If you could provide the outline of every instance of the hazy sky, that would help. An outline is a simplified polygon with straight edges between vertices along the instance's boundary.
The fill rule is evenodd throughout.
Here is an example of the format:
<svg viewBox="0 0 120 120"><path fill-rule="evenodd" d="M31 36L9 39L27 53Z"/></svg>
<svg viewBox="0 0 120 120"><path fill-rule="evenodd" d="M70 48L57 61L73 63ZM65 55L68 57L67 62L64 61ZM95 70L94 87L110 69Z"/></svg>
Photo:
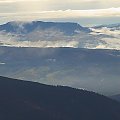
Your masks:
<svg viewBox="0 0 120 120"><path fill-rule="evenodd" d="M120 21L120 0L0 0L0 23L16 20L45 20L50 21L48 20L55 21L69 21L78 22L85 25L99 24L114 23L115 23Z"/></svg>

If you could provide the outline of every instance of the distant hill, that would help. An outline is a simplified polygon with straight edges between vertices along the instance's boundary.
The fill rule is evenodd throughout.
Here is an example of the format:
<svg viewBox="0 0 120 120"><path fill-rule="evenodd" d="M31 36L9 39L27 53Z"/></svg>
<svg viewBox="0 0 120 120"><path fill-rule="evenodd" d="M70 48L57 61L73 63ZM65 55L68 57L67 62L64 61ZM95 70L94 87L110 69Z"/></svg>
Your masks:
<svg viewBox="0 0 120 120"><path fill-rule="evenodd" d="M65 85L70 86L76 88L83 88L88 90L93 91L106 95L110 95L119 94L120 92L120 51L114 50L95 50L76 48L29 48L7 47L0 47L0 75L2 76L6 76L14 78L24 79L34 81L32 80L42 83L54 85Z"/></svg>
<svg viewBox="0 0 120 120"><path fill-rule="evenodd" d="M74 89L73 88L57 86L58 87L52 86L50 86L36 83L30 82L21 81L3 77L0 77L0 119L3 120L120 120L120 104L115 101L103 96L99 95L95 93L82 90Z"/></svg>

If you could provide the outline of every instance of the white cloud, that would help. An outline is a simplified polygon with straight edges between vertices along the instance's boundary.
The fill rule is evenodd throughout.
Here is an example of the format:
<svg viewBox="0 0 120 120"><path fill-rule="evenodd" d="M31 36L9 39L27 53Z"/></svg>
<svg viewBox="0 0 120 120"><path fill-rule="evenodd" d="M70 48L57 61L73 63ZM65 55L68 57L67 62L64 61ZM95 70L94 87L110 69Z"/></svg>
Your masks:
<svg viewBox="0 0 120 120"><path fill-rule="evenodd" d="M56 17L103 17L108 16L106 17L111 16L120 16L120 8L109 8L107 9L101 9L87 10L69 10L71 9L67 10L63 11L64 10L52 11L48 11L40 12L42 15L42 13L45 14L49 14L50 13L52 18L52 16L54 17L58 16Z"/></svg>
<svg viewBox="0 0 120 120"><path fill-rule="evenodd" d="M112 30L111 28L103 27L104 28L96 29L92 28L92 31L94 31L90 34L95 35L107 35L120 39L120 30Z"/></svg>
<svg viewBox="0 0 120 120"><path fill-rule="evenodd" d="M1 8L4 3L5 5L5 7L1 9L6 9L14 5L11 4L17 4L14 6L16 6L22 10L22 8L26 7L25 6L30 8L29 11L33 10L33 8L37 7L39 4L39 9L41 9L41 7L46 9L47 10L54 10L63 9L61 10L70 9L88 9L103 8L118 7L120 6L120 0L68 0L64 1L56 0L0 0L0 6Z"/></svg>
<svg viewBox="0 0 120 120"><path fill-rule="evenodd" d="M27 18L31 20L33 17L33 19L50 18L72 18L87 17L120 17L120 8L109 8L107 9L102 9L86 10L64 10L48 11L29 12L25 12L9 13L1 13L0 15L1 19L2 17L5 18L10 18L14 20L14 18L22 20L22 19L24 20L28 19Z"/></svg>
<svg viewBox="0 0 120 120"><path fill-rule="evenodd" d="M32 11L26 11L28 10L21 11L17 10L15 11L13 10L9 12L0 13L0 24L7 23L5 22L12 21L32 21L36 20L51 21L66 21L77 22L81 24L83 23L86 27L89 23L90 25L95 24L105 24L106 20L108 24L111 23L119 22L120 16L120 7L116 8L112 8L102 9L97 9L81 10L67 9L69 10L52 10L38 11L40 10ZM92 21L91 19L92 17ZM81 22L82 20L83 22ZM39 5L38 6L39 8ZM84 18L84 21L83 20Z"/></svg>
<svg viewBox="0 0 120 120"><path fill-rule="evenodd" d="M61 18L66 19L70 18L75 19L73 18L88 17L112 17L116 17L120 16L120 0L68 0L64 1L56 0L0 0L0 23L13 20L36 20L53 18L57 19Z"/></svg>

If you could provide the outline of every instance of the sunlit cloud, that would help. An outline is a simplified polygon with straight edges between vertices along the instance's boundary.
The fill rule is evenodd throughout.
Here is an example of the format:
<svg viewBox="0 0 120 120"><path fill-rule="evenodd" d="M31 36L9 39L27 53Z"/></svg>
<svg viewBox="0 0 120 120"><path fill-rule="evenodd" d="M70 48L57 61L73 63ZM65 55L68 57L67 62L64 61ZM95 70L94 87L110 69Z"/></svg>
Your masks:
<svg viewBox="0 0 120 120"><path fill-rule="evenodd" d="M34 18L32 19L43 18L72 18L87 17L120 17L120 8L110 8L106 9L98 9L94 10L96 9L92 10L69 10L71 9L67 10L64 10L50 11L30 12L26 12L10 13L1 13L0 15L1 19L3 16L3 18L8 17L12 19L17 18L21 19L20 20L24 19L23 20L25 19L25 21L28 17L28 19L32 18L30 19Z"/></svg>

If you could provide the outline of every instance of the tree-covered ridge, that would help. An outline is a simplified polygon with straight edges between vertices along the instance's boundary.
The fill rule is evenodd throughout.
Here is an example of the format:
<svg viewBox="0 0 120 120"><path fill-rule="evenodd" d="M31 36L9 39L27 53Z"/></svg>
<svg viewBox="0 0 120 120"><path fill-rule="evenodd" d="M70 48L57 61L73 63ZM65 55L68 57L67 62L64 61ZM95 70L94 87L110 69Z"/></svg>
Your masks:
<svg viewBox="0 0 120 120"><path fill-rule="evenodd" d="M0 77L0 119L3 120L79 120L120 120L120 104L108 98L101 95L99 95L95 93L77 89L72 88L68 87L56 86L52 86L41 84L30 82L15 80L3 77Z"/></svg>

